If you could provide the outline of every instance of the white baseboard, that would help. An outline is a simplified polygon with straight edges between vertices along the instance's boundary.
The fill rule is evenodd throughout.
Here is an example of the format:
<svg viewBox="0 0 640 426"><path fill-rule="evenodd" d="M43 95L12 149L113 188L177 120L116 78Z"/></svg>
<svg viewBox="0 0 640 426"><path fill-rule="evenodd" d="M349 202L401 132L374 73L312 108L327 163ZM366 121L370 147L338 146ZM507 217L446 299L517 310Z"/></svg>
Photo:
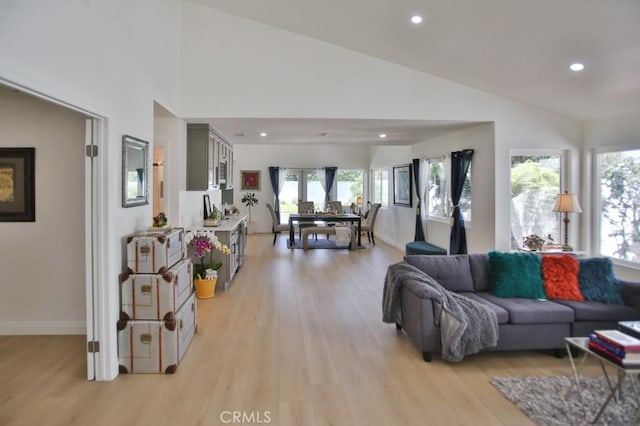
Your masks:
<svg viewBox="0 0 640 426"><path fill-rule="evenodd" d="M0 321L0 335L82 335L86 334L86 322L62 321L57 322L45 321Z"/></svg>
<svg viewBox="0 0 640 426"><path fill-rule="evenodd" d="M385 236L384 235L374 234L374 239L384 241L385 243L403 251L405 250L405 245L393 240L389 239ZM361 237L366 241L366 236Z"/></svg>

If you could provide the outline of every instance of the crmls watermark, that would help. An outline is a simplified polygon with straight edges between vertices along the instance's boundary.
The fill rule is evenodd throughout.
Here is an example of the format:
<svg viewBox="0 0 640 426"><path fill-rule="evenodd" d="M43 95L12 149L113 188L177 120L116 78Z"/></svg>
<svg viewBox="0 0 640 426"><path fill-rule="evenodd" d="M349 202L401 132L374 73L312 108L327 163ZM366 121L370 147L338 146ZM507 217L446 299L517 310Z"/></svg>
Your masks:
<svg viewBox="0 0 640 426"><path fill-rule="evenodd" d="M267 424L271 423L271 411L222 411L219 417L221 421L226 424Z"/></svg>

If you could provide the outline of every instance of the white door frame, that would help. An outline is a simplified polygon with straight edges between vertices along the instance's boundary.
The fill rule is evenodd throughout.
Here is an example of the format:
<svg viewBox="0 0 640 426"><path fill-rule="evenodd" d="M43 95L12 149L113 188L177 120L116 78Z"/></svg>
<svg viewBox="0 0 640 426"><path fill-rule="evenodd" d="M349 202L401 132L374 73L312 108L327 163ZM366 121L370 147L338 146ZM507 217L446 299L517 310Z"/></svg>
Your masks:
<svg viewBox="0 0 640 426"><path fill-rule="evenodd" d="M106 221L104 214L106 207L106 132L107 128L105 115L63 100L59 97L34 88L31 82L21 83L15 79L8 79L0 75L0 84L8 86L41 99L78 112L86 116L84 150L87 144L95 146L99 155L93 158L85 157L85 280L86 302L86 332L87 342L100 341L98 352L87 354L87 380L111 380L108 367L111 363L107 349L112 347L117 343L109 341L108 313L105 308L105 265L107 265L107 253L105 249Z"/></svg>

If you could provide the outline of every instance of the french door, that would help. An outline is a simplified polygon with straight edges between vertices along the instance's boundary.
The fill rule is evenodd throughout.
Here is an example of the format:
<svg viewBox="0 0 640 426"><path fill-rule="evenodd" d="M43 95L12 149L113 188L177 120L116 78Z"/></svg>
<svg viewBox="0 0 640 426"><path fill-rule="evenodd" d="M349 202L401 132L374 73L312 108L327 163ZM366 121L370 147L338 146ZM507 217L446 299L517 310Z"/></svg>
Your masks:
<svg viewBox="0 0 640 426"><path fill-rule="evenodd" d="M323 170L321 174L317 169L291 169L288 173L279 196L280 218L282 224L288 222L289 214L298 212L298 203L301 201L313 201L315 210L320 210L325 208L325 196Z"/></svg>

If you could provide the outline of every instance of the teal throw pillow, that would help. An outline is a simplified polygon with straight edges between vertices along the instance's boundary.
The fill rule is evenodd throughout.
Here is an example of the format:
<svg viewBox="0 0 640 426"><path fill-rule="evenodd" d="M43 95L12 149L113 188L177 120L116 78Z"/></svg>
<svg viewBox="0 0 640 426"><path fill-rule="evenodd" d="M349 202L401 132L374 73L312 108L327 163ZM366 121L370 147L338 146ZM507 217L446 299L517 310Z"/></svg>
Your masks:
<svg viewBox="0 0 640 426"><path fill-rule="evenodd" d="M578 278L580 290L585 300L605 303L610 304L624 304L622 297L619 283L614 274L612 261L608 258L600 257L602 258L596 258L580 259Z"/></svg>
<svg viewBox="0 0 640 426"><path fill-rule="evenodd" d="M508 298L546 299L541 270L541 257L535 254L521 253L505 253L497 251L492 251L488 253L488 270L493 282L491 293L497 297Z"/></svg>

